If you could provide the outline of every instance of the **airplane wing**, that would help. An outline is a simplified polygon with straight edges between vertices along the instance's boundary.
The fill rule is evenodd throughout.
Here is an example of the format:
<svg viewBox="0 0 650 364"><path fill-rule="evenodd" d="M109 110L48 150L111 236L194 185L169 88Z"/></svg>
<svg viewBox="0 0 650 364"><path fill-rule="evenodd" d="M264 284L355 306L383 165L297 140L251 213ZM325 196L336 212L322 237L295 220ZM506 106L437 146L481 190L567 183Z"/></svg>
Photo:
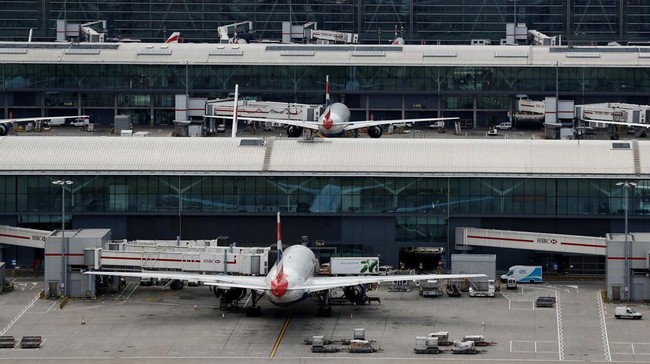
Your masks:
<svg viewBox="0 0 650 364"><path fill-rule="evenodd" d="M292 289L301 290L307 290L310 292L315 292L334 288L358 285L362 284L386 282L405 281L433 280L475 278L483 278L487 276L483 274L423 274L421 275L398 275L376 276L348 276L328 277L326 276L314 277L306 283L300 286L292 287Z"/></svg>
<svg viewBox="0 0 650 364"><path fill-rule="evenodd" d="M289 119L281 119L263 118L259 118L243 116L238 116L237 119L242 120L262 122L267 122L276 123L284 125L301 127L307 129L318 130L321 123L313 121L308 121ZM204 116L210 118L210 117L214 118L215 116L206 115Z"/></svg>
<svg viewBox="0 0 650 364"><path fill-rule="evenodd" d="M650 124L646 123L621 122L611 121L596 120L588 119L580 119L584 122L593 123L598 123L609 124L626 126L635 127L650 128Z"/></svg>
<svg viewBox="0 0 650 364"><path fill-rule="evenodd" d="M410 119L377 120L355 121L348 122L343 130L347 131L365 128L374 126L404 123L431 122L449 120L458 120L458 117L446 117L444 118L432 118ZM319 122L288 119L280 119L260 118L241 116L237 119L243 120L263 122L270 122L285 125L295 126L314 130L318 130L321 125ZM210 116L206 115L206 117L214 117Z"/></svg>
<svg viewBox="0 0 650 364"><path fill-rule="evenodd" d="M245 276L223 275L207 275L195 273L156 271L131 272L115 271L87 271L83 274L96 275L129 277L167 279L176 280L201 281L206 285L215 286L225 288L241 288L257 290L266 290L270 288L266 285L265 276Z"/></svg>
<svg viewBox="0 0 650 364"><path fill-rule="evenodd" d="M346 131L370 127L373 126L385 125L405 123L431 122L437 121L452 120L458 120L458 117L444 117L442 118L432 118L410 119L377 120L355 121L348 122L344 129Z"/></svg>
<svg viewBox="0 0 650 364"><path fill-rule="evenodd" d="M44 117L22 118L4 119L0 119L0 124L9 123L19 122L40 121L38 120L43 121L50 120L55 118L60 119L81 118L86 118L89 116L83 115L78 115L74 116L58 116Z"/></svg>

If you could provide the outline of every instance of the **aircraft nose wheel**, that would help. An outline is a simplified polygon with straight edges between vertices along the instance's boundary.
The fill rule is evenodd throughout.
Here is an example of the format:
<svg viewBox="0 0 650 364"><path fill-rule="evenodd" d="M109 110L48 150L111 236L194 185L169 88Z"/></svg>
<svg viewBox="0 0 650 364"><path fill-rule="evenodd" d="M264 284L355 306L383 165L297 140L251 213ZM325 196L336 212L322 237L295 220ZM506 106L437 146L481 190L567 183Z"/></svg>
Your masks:
<svg viewBox="0 0 650 364"><path fill-rule="evenodd" d="M319 317L331 317L332 313L330 294L330 290L324 290L318 295L319 301L319 305L317 313L318 318Z"/></svg>

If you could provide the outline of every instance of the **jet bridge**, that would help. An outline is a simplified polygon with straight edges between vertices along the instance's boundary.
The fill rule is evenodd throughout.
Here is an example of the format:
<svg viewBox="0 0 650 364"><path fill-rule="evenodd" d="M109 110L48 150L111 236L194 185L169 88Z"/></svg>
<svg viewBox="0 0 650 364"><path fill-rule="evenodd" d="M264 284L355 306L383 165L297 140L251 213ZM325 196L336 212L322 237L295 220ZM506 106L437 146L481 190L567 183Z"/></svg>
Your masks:
<svg viewBox="0 0 650 364"><path fill-rule="evenodd" d="M320 114L321 105L291 103L245 100L240 99L237 103L237 113L238 117L249 117L275 119L291 119L303 121L317 121ZM218 99L206 102L205 115L212 117L210 119L219 118L232 120L234 105L234 99L227 99ZM273 123L272 127L278 127L282 125Z"/></svg>
<svg viewBox="0 0 650 364"><path fill-rule="evenodd" d="M73 297L94 295L95 287L88 276L82 274L85 269L133 271L154 270L166 270L207 274L224 274L264 275L268 272L270 247L238 247L234 244L225 246L221 237L213 240L151 240L117 241L110 240L110 229L73 229L65 231L65 239L62 231L48 231L0 225L0 245L12 245L40 249L44 249L45 263L44 279L46 295L57 296L63 292L63 286L70 285L67 294ZM109 285L118 284L113 279Z"/></svg>
<svg viewBox="0 0 650 364"><path fill-rule="evenodd" d="M636 136L644 136L650 126L650 105L641 105L621 103L597 103L593 104L576 105L576 113L579 119L583 121L588 122L590 127L601 128L611 127L613 123L620 123L619 125L623 126L627 123L644 124L648 124L649 127L629 128L635 132Z"/></svg>
<svg viewBox="0 0 650 364"><path fill-rule="evenodd" d="M322 30L311 30L309 37L311 39L316 39L317 43L322 44L357 44L358 42L359 35L355 33L349 33L336 31Z"/></svg>
<svg viewBox="0 0 650 364"><path fill-rule="evenodd" d="M219 38L220 43L227 43L244 44L247 42L243 39L238 39L238 30L243 33L247 34L253 31L253 21L244 21L240 22L231 24L218 27L217 30ZM231 39L230 34L234 34Z"/></svg>
<svg viewBox="0 0 650 364"><path fill-rule="evenodd" d="M0 244L42 249L44 250L46 238L54 233L51 231L41 230L2 225L0 225Z"/></svg>
<svg viewBox="0 0 650 364"><path fill-rule="evenodd" d="M579 254L599 256L606 256L606 238L586 236L569 235L503 230L482 229L467 227L458 227L456 230L456 247L460 250L466 250L468 246L478 246L498 248L524 249L528 250L543 251L564 254Z"/></svg>
<svg viewBox="0 0 650 364"><path fill-rule="evenodd" d="M266 274L269 268L268 259L270 248L225 246L218 246L216 240L187 241L143 240L116 242L109 243L108 247L91 249L86 249L86 264L97 270L131 269L136 271L147 270L167 270L189 272L200 272L206 274L229 273L252 275Z"/></svg>

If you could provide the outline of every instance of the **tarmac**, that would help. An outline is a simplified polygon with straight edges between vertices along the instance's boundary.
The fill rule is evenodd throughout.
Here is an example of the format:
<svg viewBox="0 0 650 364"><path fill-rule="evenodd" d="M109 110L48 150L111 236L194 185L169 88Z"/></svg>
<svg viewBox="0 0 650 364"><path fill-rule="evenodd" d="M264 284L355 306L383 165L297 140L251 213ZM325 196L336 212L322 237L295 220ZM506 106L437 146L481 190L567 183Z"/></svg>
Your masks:
<svg viewBox="0 0 650 364"><path fill-rule="evenodd" d="M439 360L448 363L496 363L511 362L550 363L562 361L599 363L650 362L650 337L648 333L648 304L630 304L646 316L641 320L619 320L612 317L616 304L605 302L600 298L602 282L550 282L537 285L519 285L517 290L497 292L496 298L470 297L465 293L460 297L420 297L415 286L411 292L391 292L387 283L368 294L381 300L367 305L336 305L330 318L316 317L317 303L313 297L288 308L277 307L262 299L262 317L247 317L242 308L220 310L218 301L206 286L186 287L179 291L138 285L138 281L129 281L122 294L106 294L93 300L71 299L61 308L61 299L39 298L43 285L42 278L20 277L15 280L15 291L0 293L0 334L15 336L17 344L14 348L0 349L0 363L165 363L169 362L198 363L212 362L227 363L339 363L371 361L382 364ZM479 348L485 352L472 355L453 354L449 351L438 354L415 354L415 337L448 330L450 340L460 340L466 335L482 335L494 345ZM345 345L333 343L340 353L313 353L304 340L318 334L329 340L352 339L355 328L365 328L366 337L378 352L365 354L348 353ZM38 349L21 348L18 343L23 336L42 336L42 343ZM537 308L534 303L539 296L556 296L555 308Z"/></svg>

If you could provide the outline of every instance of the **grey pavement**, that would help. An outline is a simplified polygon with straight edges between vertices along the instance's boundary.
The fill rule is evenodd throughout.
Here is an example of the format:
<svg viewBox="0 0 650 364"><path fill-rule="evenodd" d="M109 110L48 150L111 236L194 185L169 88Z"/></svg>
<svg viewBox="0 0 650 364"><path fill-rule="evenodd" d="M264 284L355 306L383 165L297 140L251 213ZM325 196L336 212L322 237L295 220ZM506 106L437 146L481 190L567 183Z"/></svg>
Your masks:
<svg viewBox="0 0 650 364"><path fill-rule="evenodd" d="M141 363L187 362L260 363L269 362L304 363L336 361L337 363L371 361L381 363L440 360L451 363L478 361L483 363L524 362L542 363L563 361L578 362L650 362L650 338L647 334L647 319L626 321L613 318L614 304L598 302L599 284L569 284L555 282L538 285L520 285L517 291L505 291L493 298L447 297L422 298L415 292L389 292L385 284L371 294L380 298L382 302L359 306L339 305L333 307L331 318L316 318L317 303L312 298L300 303L293 310L273 306L265 300L261 301L262 317L249 318L240 310L220 310L216 299L206 287L186 287L179 291L162 290L158 287L139 287L136 281L130 282L122 296L106 294L95 301L72 300L61 310L58 301L36 298L43 286L41 280L20 277L13 292L0 294L0 326L5 334L19 338L26 335L41 335L44 342L39 349L0 349L0 363L50 362ZM483 335L495 345L484 347L484 353L464 356L449 353L422 355L414 353L415 337L448 330L453 341L465 335ZM354 328L366 328L366 336L380 351L370 354L352 354L345 352L315 355L303 341L314 335L322 335L329 339L351 339ZM536 308L533 303L538 296L556 295L558 302L555 308ZM646 304L637 304L635 308L644 313L649 311Z"/></svg>

